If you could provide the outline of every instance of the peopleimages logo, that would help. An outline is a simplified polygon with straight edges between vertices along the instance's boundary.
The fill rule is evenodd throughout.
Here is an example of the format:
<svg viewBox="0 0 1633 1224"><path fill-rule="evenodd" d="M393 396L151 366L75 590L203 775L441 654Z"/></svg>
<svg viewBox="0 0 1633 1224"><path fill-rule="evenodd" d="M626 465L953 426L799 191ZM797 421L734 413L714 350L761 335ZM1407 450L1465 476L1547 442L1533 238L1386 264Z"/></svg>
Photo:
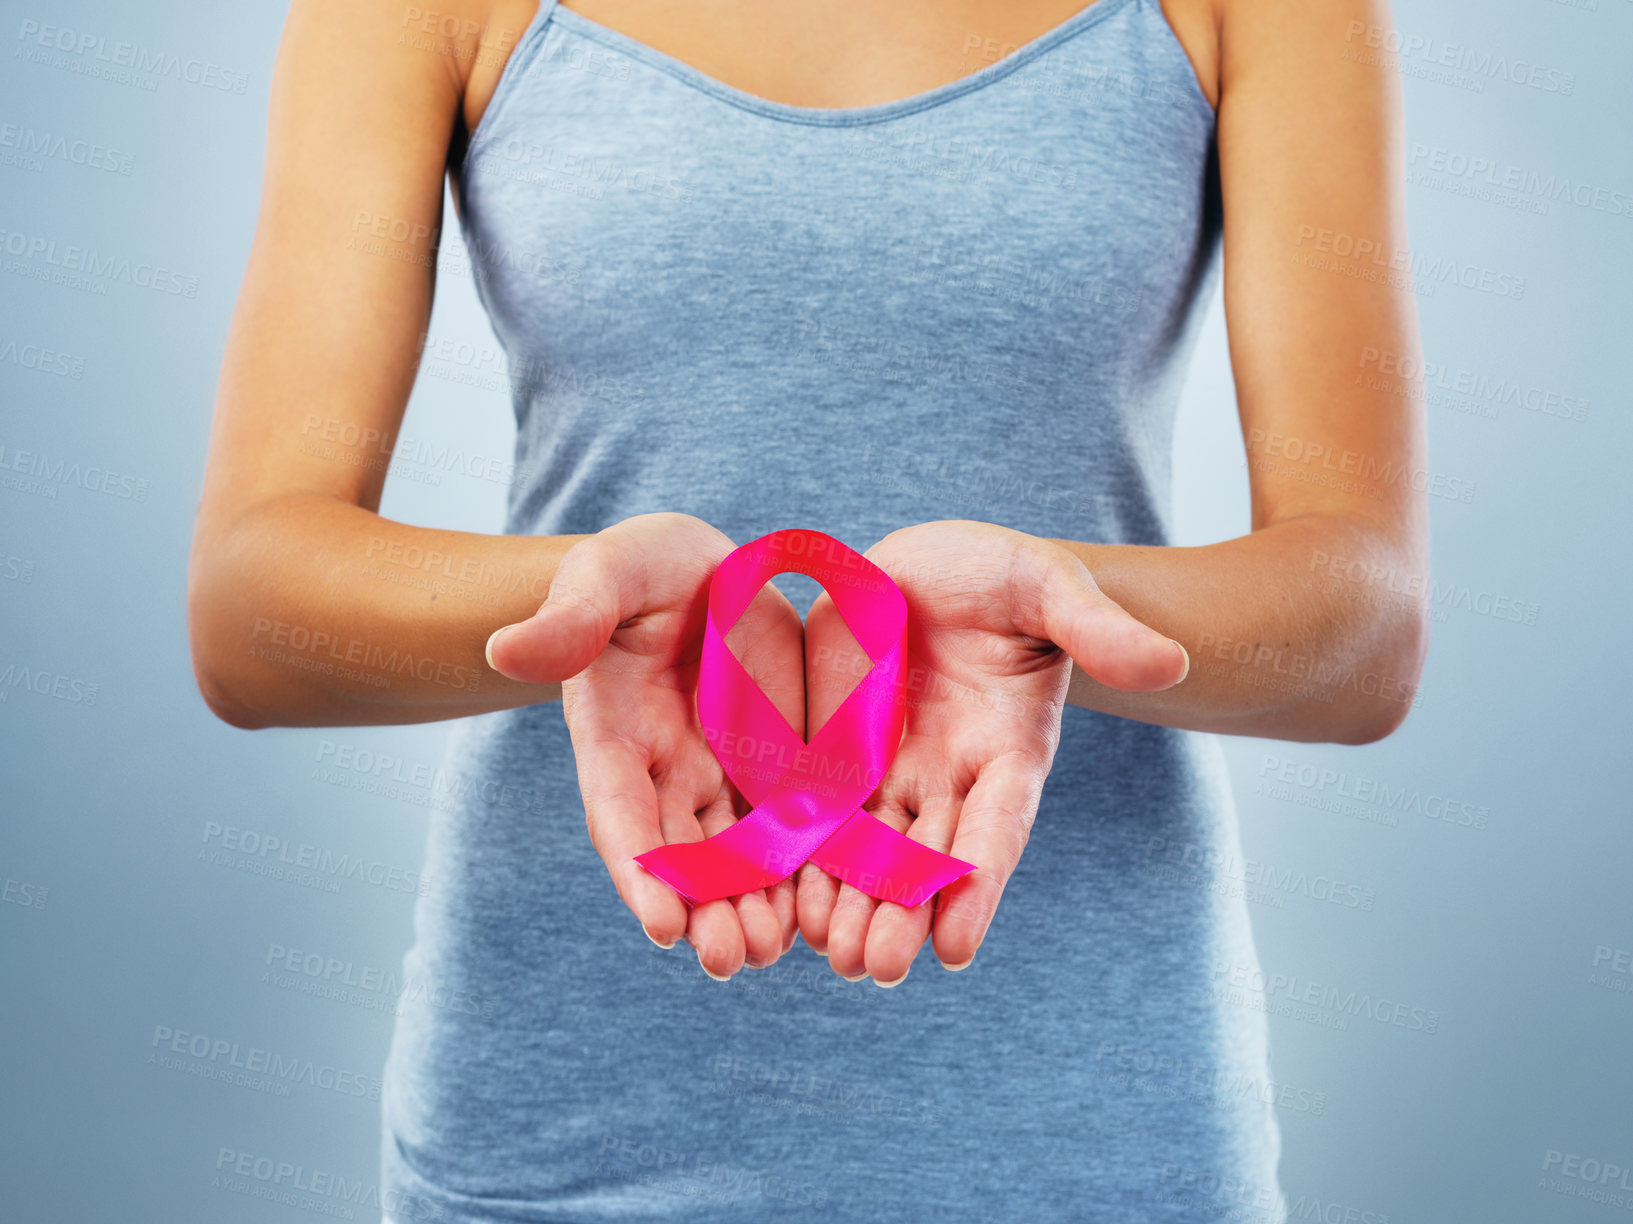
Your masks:
<svg viewBox="0 0 1633 1224"><path fill-rule="evenodd" d="M355 1219L360 1208L376 1219L382 1210L398 1221L431 1221L447 1219L441 1204L413 1195L328 1171L254 1153L224 1147L220 1148L214 1162L216 1173L212 1185L268 1201L347 1219Z"/></svg>
<svg viewBox="0 0 1633 1224"><path fill-rule="evenodd" d="M17 35L28 60L54 67L70 67L60 56L75 56L77 72L99 64L157 78L166 78L240 95L247 92L248 74L192 57L185 57L124 41L110 42L105 36L24 18Z"/></svg>
<svg viewBox="0 0 1633 1224"><path fill-rule="evenodd" d="M1375 805L1393 812L1413 814L1445 824L1485 830L1489 821L1489 809L1469 801L1405 786L1394 787L1379 779L1266 753L1262 759L1258 777L1274 782Z"/></svg>
<svg viewBox="0 0 1633 1224"><path fill-rule="evenodd" d="M1294 975L1270 973L1244 965L1221 962L1215 965L1213 976L1223 989L1228 982L1226 1001L1251 1005L1252 1000L1279 1001L1321 1009L1344 1016L1369 1018L1381 1024L1432 1034L1437 1031L1440 1017L1438 1011L1313 981L1304 981Z"/></svg>
<svg viewBox="0 0 1633 1224"><path fill-rule="evenodd" d="M0 124L0 149L15 149L20 158L44 158L127 176L134 171L134 155L82 138L45 131L11 122Z"/></svg>
<svg viewBox="0 0 1633 1224"><path fill-rule="evenodd" d="M1452 397L1461 397L1479 405L1479 415L1498 420L1502 407L1519 407L1542 416L1578 422L1586 421L1592 403L1586 398L1527 383L1511 377L1495 376L1440 362L1423 360L1414 355L1367 346L1362 349L1355 385L1395 391L1436 404L1458 405Z"/></svg>
<svg viewBox="0 0 1633 1224"><path fill-rule="evenodd" d="M1189 1208L1202 1206L1206 1218L1228 1220L1235 1224L1270 1224L1274 1221L1308 1221L1323 1224L1390 1224L1390 1215L1386 1212L1349 1205L1318 1194L1301 1194L1292 1199L1277 1186L1261 1184L1208 1169L1201 1169L1170 1163L1163 1165L1160 1174L1162 1185L1174 1187L1165 1194L1169 1204Z"/></svg>
<svg viewBox="0 0 1633 1224"><path fill-rule="evenodd" d="M1291 868L1278 869L1272 864L1258 859L1240 859L1227 850L1173 840L1154 834L1147 841L1146 858L1202 875L1237 881L1252 886L1370 912L1375 906L1376 891L1369 887Z"/></svg>
<svg viewBox="0 0 1633 1224"><path fill-rule="evenodd" d="M305 656L311 670L334 672L334 663L356 665L373 673L386 672L399 676L406 673L420 680L475 691L481 684L481 672L475 668L436 659L394 647L387 653L384 647L353 638L343 640L327 631L256 616L252 627L251 642L270 644L254 648L257 657L272 662L286 662L292 657L282 647ZM389 677L342 670L340 674L358 675L379 687L390 685Z"/></svg>
<svg viewBox="0 0 1633 1224"><path fill-rule="evenodd" d="M828 1188L773 1173L737 1166L694 1153L665 1148L623 1136L607 1135L602 1138L596 1171L655 1188L728 1203L747 1195L780 1201L789 1206L807 1206L824 1210L830 1198Z"/></svg>
<svg viewBox="0 0 1633 1224"><path fill-rule="evenodd" d="M1417 142L1411 146L1407 163L1409 167L1425 168L1433 173L1544 202L1564 202L1580 208L1622 216L1633 216L1633 193L1614 190L1551 172L1545 173L1493 159Z"/></svg>
<svg viewBox="0 0 1633 1224"><path fill-rule="evenodd" d="M0 250L7 255L37 263L73 280L76 285L85 278L93 278L87 283L120 282L170 295L193 299L198 296L199 278L149 261L135 260L120 254L103 254L91 248L71 243L61 244L53 237L0 228ZM37 279L54 279L41 274Z"/></svg>
<svg viewBox="0 0 1633 1224"><path fill-rule="evenodd" d="M1574 94L1576 77L1573 72L1468 46L1418 34L1407 34L1382 25L1351 20L1346 31L1346 43L1357 43L1374 54L1369 58L1352 47L1346 49L1346 57L1368 64L1387 55L1396 57L1403 65L1416 62L1465 74L1483 89L1484 81L1501 80L1544 92L1565 95Z"/></svg>
<svg viewBox="0 0 1633 1224"><path fill-rule="evenodd" d="M1633 1191L1633 1164L1625 1165L1552 1149L1546 1149L1542 1166L1544 1173L1554 1173L1561 1177L1599 1187L1614 1186L1622 1190Z"/></svg>
<svg viewBox="0 0 1633 1224"><path fill-rule="evenodd" d="M422 1001L432 1007L491 1018L496 1010L492 999L392 969L358 965L352 961L274 943L267 946L262 983L381 1010L393 1010L402 1003Z"/></svg>
<svg viewBox="0 0 1633 1224"><path fill-rule="evenodd" d="M1103 1076L1150 1093L1201 1100L1256 1100L1264 1104L1317 1116L1326 1114L1327 1093L1278 1083L1222 1066L1205 1059L1189 1059L1166 1052L1103 1040L1094 1058Z"/></svg>
<svg viewBox="0 0 1633 1224"><path fill-rule="evenodd" d="M85 358L29 343L20 345L15 341L9 340L0 345L0 364L17 366L46 374L78 380L83 377Z"/></svg>
<svg viewBox="0 0 1633 1224"><path fill-rule="evenodd" d="M71 486L127 501L145 502L149 494L149 480L122 474L94 465L83 465L77 461L70 462L60 457L54 461L44 452L11 448L0 442L0 473L4 473L8 482L14 480L47 492L48 497L55 498L57 488ZM20 473L21 477L13 478L10 473Z"/></svg>
<svg viewBox="0 0 1633 1224"><path fill-rule="evenodd" d="M278 874L267 868L282 867L296 869L290 874L314 873L332 882L348 879L394 891L427 896L430 889L424 876L412 869L346 853L336 854L329 849L305 842L293 843L282 837L215 821L205 821L201 841L214 849L208 853L201 847L197 859L249 871L253 874Z"/></svg>
<svg viewBox="0 0 1633 1224"><path fill-rule="evenodd" d="M263 1077L281 1087L280 1095L287 1095L287 1084L299 1084L375 1101L380 1100L381 1080L372 1076L261 1048L161 1024L154 1027L148 1063L213 1078L231 1080L243 1077L253 1087L257 1077ZM170 1056L185 1056L191 1063ZM233 1072L247 1073L242 1077L234 1077Z"/></svg>
<svg viewBox="0 0 1633 1224"><path fill-rule="evenodd" d="M800 1112L830 1112L847 1111L884 1116L897 1120L935 1125L941 1121L941 1110L932 1102L902 1097L868 1083L832 1079L803 1068L768 1064L722 1052L713 1061L712 1073L715 1084L731 1094L761 1101L785 1101L801 1106Z"/></svg>

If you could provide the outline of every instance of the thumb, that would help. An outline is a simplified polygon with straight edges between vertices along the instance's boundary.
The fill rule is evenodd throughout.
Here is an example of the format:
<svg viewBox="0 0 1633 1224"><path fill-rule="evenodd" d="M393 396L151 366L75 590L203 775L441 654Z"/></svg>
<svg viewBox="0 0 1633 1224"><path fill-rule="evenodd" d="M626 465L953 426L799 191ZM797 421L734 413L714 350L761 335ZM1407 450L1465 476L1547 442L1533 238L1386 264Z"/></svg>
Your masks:
<svg viewBox="0 0 1633 1224"><path fill-rule="evenodd" d="M618 586L607 569L587 556L568 570L565 557L543 605L528 619L498 628L488 639L485 654L490 667L513 680L534 683L558 683L580 673L598 657L625 616Z"/></svg>
<svg viewBox="0 0 1633 1224"><path fill-rule="evenodd" d="M1101 684L1124 692L1149 692L1169 688L1184 679L1189 669L1189 655L1179 642L1144 624L1103 593L1081 560L1068 553L1050 561L1042 582L1040 608L1045 636L1071 656L1073 663Z"/></svg>

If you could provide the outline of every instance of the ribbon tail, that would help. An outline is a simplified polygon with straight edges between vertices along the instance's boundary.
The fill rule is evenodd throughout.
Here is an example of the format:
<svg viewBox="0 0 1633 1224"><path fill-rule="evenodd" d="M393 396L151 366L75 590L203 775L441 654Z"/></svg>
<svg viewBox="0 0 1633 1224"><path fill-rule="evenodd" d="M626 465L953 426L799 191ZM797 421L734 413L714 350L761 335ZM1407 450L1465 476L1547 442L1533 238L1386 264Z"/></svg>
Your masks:
<svg viewBox="0 0 1633 1224"><path fill-rule="evenodd" d="M894 830L866 812L857 811L809 860L825 871L877 899L894 902L910 908L923 903L941 889L975 870L975 865L936 851Z"/></svg>
<svg viewBox="0 0 1633 1224"><path fill-rule="evenodd" d="M800 850L786 850L756 822L744 819L715 835L699 842L669 844L635 857L639 864L694 905L721 898L734 897L768 887L792 875L806 857Z"/></svg>

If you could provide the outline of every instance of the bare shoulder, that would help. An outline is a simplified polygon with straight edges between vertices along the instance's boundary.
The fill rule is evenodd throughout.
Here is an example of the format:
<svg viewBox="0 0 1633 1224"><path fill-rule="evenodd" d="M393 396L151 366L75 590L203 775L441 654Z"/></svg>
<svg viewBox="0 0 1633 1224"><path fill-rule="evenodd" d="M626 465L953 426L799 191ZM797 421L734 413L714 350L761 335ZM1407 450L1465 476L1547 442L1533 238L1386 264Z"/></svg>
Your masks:
<svg viewBox="0 0 1633 1224"><path fill-rule="evenodd" d="M466 132L475 130L493 95L513 52L540 7L539 0L460 0L432 24L437 37L448 39L452 65L458 73L462 100L461 116ZM423 26L433 11L426 7L420 21Z"/></svg>
<svg viewBox="0 0 1633 1224"><path fill-rule="evenodd" d="M1217 108L1220 95L1222 10L1229 0L1160 0L1161 6L1178 41L1190 60L1200 88L1210 104Z"/></svg>
<svg viewBox="0 0 1633 1224"><path fill-rule="evenodd" d="M1352 73L1334 69L1341 62L1354 59L1355 48L1375 39L1393 24L1389 0L1181 0L1181 2L1214 7L1220 33L1220 74L1226 89L1237 78L1259 75L1284 78L1291 72L1290 87L1313 86L1321 93L1324 86L1336 85L1341 92Z"/></svg>
<svg viewBox="0 0 1633 1224"><path fill-rule="evenodd" d="M538 10L539 0L427 0L423 4L400 0L292 0L292 15L325 27L342 55L389 49L390 54L379 57L394 62L395 72L437 85L437 92L459 99L459 126L472 130L491 97L512 52Z"/></svg>

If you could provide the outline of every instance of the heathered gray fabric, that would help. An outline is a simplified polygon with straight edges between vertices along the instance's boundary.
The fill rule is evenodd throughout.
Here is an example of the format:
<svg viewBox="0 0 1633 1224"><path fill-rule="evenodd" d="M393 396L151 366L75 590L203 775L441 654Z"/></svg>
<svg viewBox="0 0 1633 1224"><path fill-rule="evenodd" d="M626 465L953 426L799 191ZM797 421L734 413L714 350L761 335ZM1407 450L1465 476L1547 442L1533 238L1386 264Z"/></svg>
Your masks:
<svg viewBox="0 0 1633 1224"><path fill-rule="evenodd" d="M1046 36L955 84L887 106L819 112L760 102L549 2L524 33L464 161L462 222L483 300L517 377L518 458L507 531L589 533L633 514L669 509L702 516L740 543L782 526L815 527L862 550L898 526L946 518L980 518L1049 537L1148 544L1168 541L1171 425L1185 365L1217 270L1220 220L1211 110L1156 0L1101 0ZM404 1002L384 1081L383 1189L399 1220L760 1222L775 1216L900 1224L1007 1221L1280 1219L1265 1021L1231 985L1257 970L1243 898L1198 867L1236 853L1236 817L1216 739L1069 708L1031 841L974 966L946 974L927 948L900 988L843 983L802 941L774 969L710 981L687 946L657 950L620 902L587 837L568 737L559 703L465 719L456 730L432 823L407 978L431 986ZM816 588L780 579L804 614Z"/></svg>

